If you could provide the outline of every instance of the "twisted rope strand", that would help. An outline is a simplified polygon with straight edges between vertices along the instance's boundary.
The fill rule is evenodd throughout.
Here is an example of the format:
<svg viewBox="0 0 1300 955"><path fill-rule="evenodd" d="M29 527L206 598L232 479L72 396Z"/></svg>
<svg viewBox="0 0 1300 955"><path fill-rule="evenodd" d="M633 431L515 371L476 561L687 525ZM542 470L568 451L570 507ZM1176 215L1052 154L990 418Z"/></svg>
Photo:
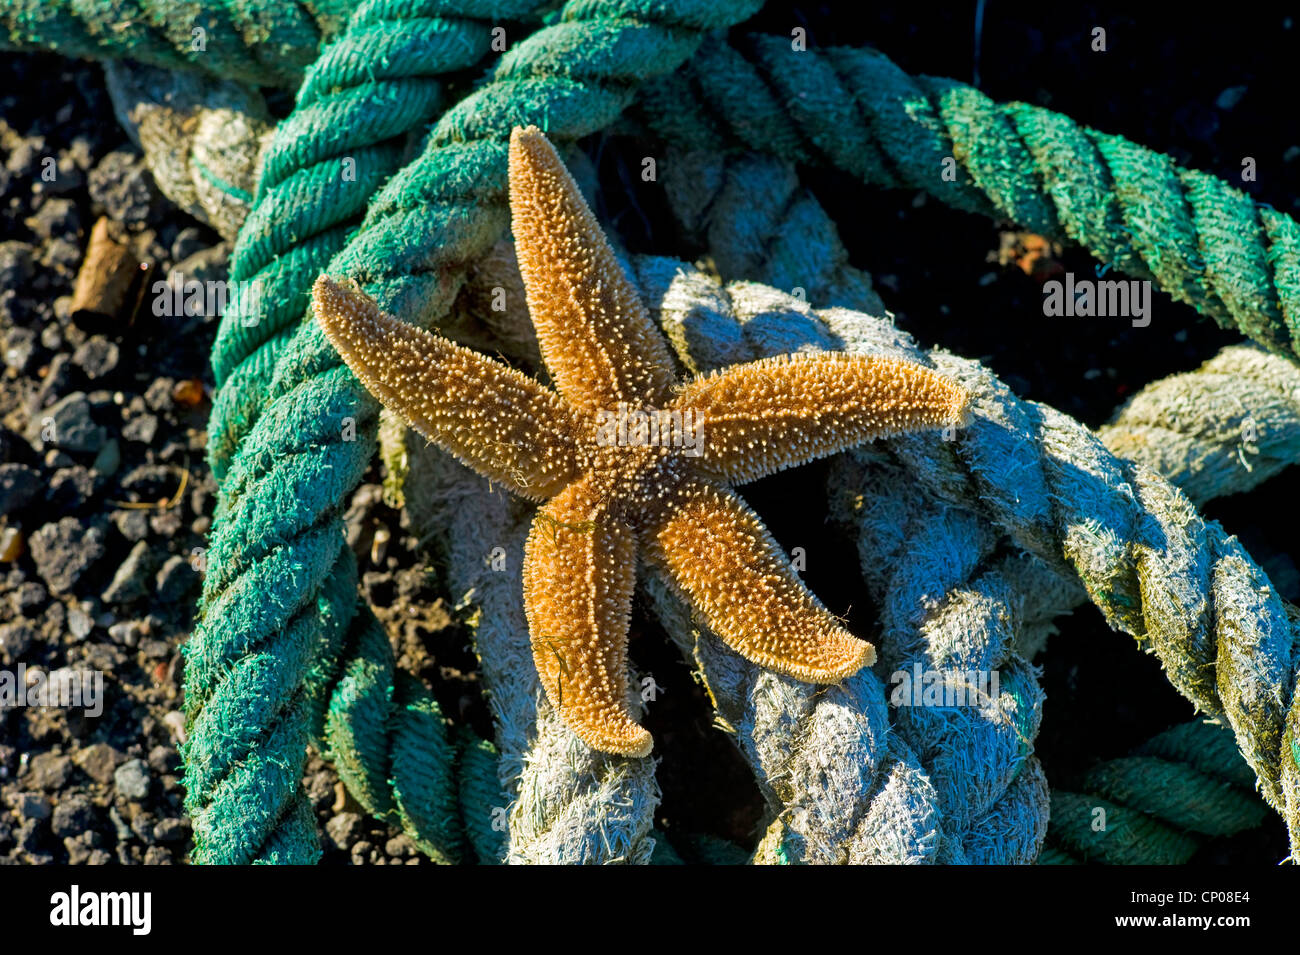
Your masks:
<svg viewBox="0 0 1300 955"><path fill-rule="evenodd" d="M919 189L956 208L1012 222L1056 239L1077 242L1102 262L1139 279L1145 279L1221 324L1295 360L1300 348L1300 227L1291 217L1255 202L1213 175L1178 167L1170 158L1121 138L1081 127L1064 115L1023 103L997 104L979 91L953 80L908 75L877 50L845 48L795 51L782 37L748 36L743 52L726 44L704 47L687 67L642 91L639 115L655 132L676 143L714 149L733 142L813 165L829 165L878 186Z"/></svg>
<svg viewBox="0 0 1300 955"><path fill-rule="evenodd" d="M420 157L392 176L372 201L359 231L332 257L327 271L354 276L393 313L434 321L446 312L469 260L489 247L505 228L505 144L510 128L523 119L547 122L562 141L586 134L610 122L629 101L638 81L678 67L699 45L699 28L724 26L757 9L757 2L720 9L694 0L671 3L605 3L586 21L581 7L515 46L498 67L493 83L466 98L438 121ZM373 451L377 404L359 387L314 323L305 323L283 341L268 388L245 378L262 410L259 417L244 403L214 407L213 433L223 432L227 419L253 423L244 440L227 430L230 455L212 535L220 566L205 580L203 616L191 644L191 659L210 657L212 673L228 674L241 667L242 645L277 653L292 614L304 617L329 652L332 621L318 611L323 576L298 575L276 594L289 611L273 619L249 620L242 600L265 597L259 568L240 559L273 545L286 563L329 567L343 558L339 502L358 484ZM229 810L239 806L244 851L265 842L286 814L290 796L282 790L262 792L254 803L238 790L247 782L232 771L212 787L190 792L190 811L205 827L197 859L213 857ZM283 745L268 756L299 764L311 729L305 724L292 733L274 722L246 729ZM192 721L205 705L228 711L238 705L230 681L218 681L187 706ZM228 762L228 747L206 739L187 748L186 760ZM361 615L340 627L346 647L357 647L368 623ZM235 333L214 352L214 367L222 367L227 348L237 357L248 351ZM260 502L274 499L285 509L259 525ZM249 261L259 262L264 254L240 233ZM276 183L264 177L258 197L271 195ZM283 684L305 686L309 674L301 672ZM243 233L258 233L255 208ZM313 669L329 669L326 656L316 658ZM222 615L206 612L222 601Z"/></svg>

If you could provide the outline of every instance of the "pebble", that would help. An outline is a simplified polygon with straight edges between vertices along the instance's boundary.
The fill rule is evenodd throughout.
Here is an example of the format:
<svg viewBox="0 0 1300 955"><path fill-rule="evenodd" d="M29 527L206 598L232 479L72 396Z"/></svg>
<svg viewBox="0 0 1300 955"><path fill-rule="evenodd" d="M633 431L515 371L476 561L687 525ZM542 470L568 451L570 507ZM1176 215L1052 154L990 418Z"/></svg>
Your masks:
<svg viewBox="0 0 1300 955"><path fill-rule="evenodd" d="M29 547L37 569L53 594L68 592L81 577L104 553L104 531L98 523L85 526L74 517L64 517L57 522L43 525L30 538Z"/></svg>
<svg viewBox="0 0 1300 955"><path fill-rule="evenodd" d="M127 761L117 768L114 774L115 787L119 795L126 799L136 801L145 799L149 793L150 781L148 768L143 760L136 758Z"/></svg>
<svg viewBox="0 0 1300 955"><path fill-rule="evenodd" d="M59 198L46 198L35 214L27 218L24 223L31 231L44 240L61 240L69 234L79 234L82 230L80 217L75 202L69 199Z"/></svg>
<svg viewBox="0 0 1300 955"><path fill-rule="evenodd" d="M62 795L54 808L51 820L51 830L55 836L62 838L76 836L91 829L96 822L94 808L89 799L82 794Z"/></svg>
<svg viewBox="0 0 1300 955"><path fill-rule="evenodd" d="M14 289L26 283L34 273L33 259L31 246L22 242L9 240L0 243L0 287Z"/></svg>
<svg viewBox="0 0 1300 955"><path fill-rule="evenodd" d="M79 465L75 465L55 471L45 497L46 502L55 513L79 510L90 501L94 494L95 486L94 477L89 468Z"/></svg>
<svg viewBox="0 0 1300 955"><path fill-rule="evenodd" d="M90 337L75 350L72 357L72 363L81 370L87 379L94 381L108 376L117 368L120 356L118 345L100 334Z"/></svg>
<svg viewBox="0 0 1300 955"><path fill-rule="evenodd" d="M18 818L24 820L42 820L49 819L52 813L52 807L50 799L42 793L30 792L19 792L13 799L13 809Z"/></svg>
<svg viewBox="0 0 1300 955"><path fill-rule="evenodd" d="M173 407L173 389L175 382L170 378L160 377L153 382L146 391L143 397L144 402L153 410L159 412L170 411Z"/></svg>
<svg viewBox="0 0 1300 955"><path fill-rule="evenodd" d="M93 629L94 622L90 614L79 608L75 608L68 612L68 628L73 637L78 640L84 639Z"/></svg>
<svg viewBox="0 0 1300 955"><path fill-rule="evenodd" d="M6 366L19 376L30 373L37 351L37 333L32 329L20 327L13 327L6 332L3 344L3 359Z"/></svg>
<svg viewBox="0 0 1300 955"><path fill-rule="evenodd" d="M121 463L121 455L120 446L116 438L110 438L97 455L92 465L92 470L105 477L111 477L119 470Z"/></svg>
<svg viewBox="0 0 1300 955"><path fill-rule="evenodd" d="M175 772L180 768L181 761L177 750L171 746L157 745L151 748L148 759L149 767L159 774L163 775Z"/></svg>
<svg viewBox="0 0 1300 955"><path fill-rule="evenodd" d="M188 833L188 827L184 819L172 817L162 819L155 824L152 835L154 840L161 843L171 843L183 841Z"/></svg>
<svg viewBox="0 0 1300 955"><path fill-rule="evenodd" d="M150 445L154 440L157 434L159 423L158 418L151 414L144 414L130 420L122 429L122 437L127 440Z"/></svg>
<svg viewBox="0 0 1300 955"><path fill-rule="evenodd" d="M173 739L178 743L183 743L187 741L186 721L184 714L177 710L173 710L164 715L162 722L169 730Z"/></svg>
<svg viewBox="0 0 1300 955"><path fill-rule="evenodd" d="M106 430L94 422L91 416L91 406L84 392L71 392L33 419L31 428L45 446L52 446L71 452L97 453L108 438Z"/></svg>
<svg viewBox="0 0 1300 955"><path fill-rule="evenodd" d="M37 469L20 463L0 464L0 515L8 514L23 508L34 499L42 487L41 474Z"/></svg>
<svg viewBox="0 0 1300 955"><path fill-rule="evenodd" d="M116 511L111 515L110 519L121 535L128 541L141 541L149 535L148 515L142 509L126 509Z"/></svg>
<svg viewBox="0 0 1300 955"><path fill-rule="evenodd" d="M72 757L74 764L96 782L105 785L113 783L115 770L125 759L125 755L107 743L99 742L78 750Z"/></svg>
<svg viewBox="0 0 1300 955"><path fill-rule="evenodd" d="M50 362L34 400L34 408L43 409L50 405L60 396L65 394L72 386L73 371L70 356L64 353L58 353ZM33 414L34 425L46 414Z"/></svg>
<svg viewBox="0 0 1300 955"><path fill-rule="evenodd" d="M0 657L6 665L12 665L21 659L37 638L37 633L32 624L26 621L20 620L0 625Z"/></svg>
<svg viewBox="0 0 1300 955"><path fill-rule="evenodd" d="M6 665L12 665L21 659L37 638L37 632L29 622L21 620L0 625L0 657Z"/></svg>
<svg viewBox="0 0 1300 955"><path fill-rule="evenodd" d="M359 814L350 812L341 812L331 818L326 824L326 832L330 839L340 850L347 851L351 849L363 833L363 820Z"/></svg>
<svg viewBox="0 0 1300 955"><path fill-rule="evenodd" d="M38 611L48 598L48 592L42 584L32 581L28 581L19 585L9 596L10 604L16 616L29 616Z"/></svg>
<svg viewBox="0 0 1300 955"><path fill-rule="evenodd" d="M139 541L133 547L114 575L113 579L100 596L105 603L117 606L127 604L147 596L149 575L154 571L154 560L151 549L145 541Z"/></svg>
<svg viewBox="0 0 1300 955"><path fill-rule="evenodd" d="M198 583L197 575L187 560L179 555L173 555L166 560L156 576L157 597L164 605L182 601Z"/></svg>
<svg viewBox="0 0 1300 955"><path fill-rule="evenodd" d="M107 153L90 172L88 178L90 196L104 214L112 220L125 225L141 225L147 222L155 210L166 210L167 204L158 193L152 178L139 155L124 150Z"/></svg>
<svg viewBox="0 0 1300 955"><path fill-rule="evenodd" d="M144 631L144 625L138 621L124 621L112 625L107 628L109 635L115 642L130 648L137 646Z"/></svg>
<svg viewBox="0 0 1300 955"><path fill-rule="evenodd" d="M73 767L70 759L66 756L53 752L46 752L35 755L29 760L27 768L27 777L36 788L49 791L62 789L70 780Z"/></svg>

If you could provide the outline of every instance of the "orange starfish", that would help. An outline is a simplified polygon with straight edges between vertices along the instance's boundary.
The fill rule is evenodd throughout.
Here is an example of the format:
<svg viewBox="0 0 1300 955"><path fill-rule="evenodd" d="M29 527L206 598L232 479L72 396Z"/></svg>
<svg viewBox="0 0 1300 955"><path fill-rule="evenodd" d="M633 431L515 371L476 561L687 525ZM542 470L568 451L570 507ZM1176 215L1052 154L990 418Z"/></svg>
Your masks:
<svg viewBox="0 0 1300 955"><path fill-rule="evenodd" d="M556 390L478 353L385 315L359 288L321 277L314 286L315 318L355 374L382 403L476 471L528 499L543 501L527 541L523 571L524 599L537 670L548 698L575 733L593 749L634 756L648 755L653 739L629 716L626 633L638 552L659 566L714 631L747 660L807 682L835 683L875 661L874 648L848 632L801 583L759 517L726 485L746 482L885 435L968 422L968 395L958 384L924 367L899 360L839 354L795 355L747 363L678 384L667 344L620 268L599 226L550 143L536 127L513 130L509 156L510 201L519 263L540 348Z"/></svg>

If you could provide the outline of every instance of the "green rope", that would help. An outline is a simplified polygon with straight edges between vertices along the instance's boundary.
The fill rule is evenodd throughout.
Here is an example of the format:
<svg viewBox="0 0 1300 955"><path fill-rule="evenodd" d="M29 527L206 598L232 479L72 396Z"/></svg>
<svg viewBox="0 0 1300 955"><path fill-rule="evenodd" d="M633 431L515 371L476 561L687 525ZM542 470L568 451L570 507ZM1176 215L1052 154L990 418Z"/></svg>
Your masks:
<svg viewBox="0 0 1300 955"><path fill-rule="evenodd" d="M1081 127L1064 115L1023 103L997 104L979 91L949 79L908 75L876 50L844 48L795 52L785 38L754 36L743 54L725 43L707 46L683 69L648 87L640 97L641 115L650 127L674 143L714 149L728 139L802 163L834 167L878 186L919 189L956 208L1012 222L1045 235L1078 243L1102 262L1139 279L1149 280L1178 300L1277 352L1300 353L1300 227L1291 217L1263 205L1214 176L1178 167L1170 158L1121 138Z"/></svg>
<svg viewBox="0 0 1300 955"><path fill-rule="evenodd" d="M1049 865L1078 859L1117 864L1167 865L1187 863L1206 838L1231 835L1262 825L1268 811L1254 791L1254 774L1238 752L1231 730L1198 719L1172 728L1138 747L1131 756L1101 763L1087 772L1082 781L1085 794L1053 789L1048 836L1055 852L1045 860Z"/></svg>
<svg viewBox="0 0 1300 955"><path fill-rule="evenodd" d="M196 861L238 861L257 858L297 816L289 811L304 796L286 781L302 764L312 713L298 698L316 702L330 682L330 662L371 625L366 612L348 619L356 604L329 601L333 589L355 594L355 568L343 542L340 504L360 480L373 454L377 404L358 385L313 322L293 333L287 320L284 329L256 345L267 329L227 334L214 349L214 368L235 370L249 362L262 375L276 362L269 388L259 388L258 374L231 372L222 388L253 388L255 401L214 407L214 431L228 430L223 416L240 417L226 468L214 453L214 472L223 473L199 624L190 643L186 709L193 725L214 728L191 739L183 755L196 774L187 802L194 820ZM362 206L374 187L370 184L280 206L294 224L254 207L240 237L247 269L262 270L272 261L271 242L292 237L301 223L323 229L335 246L327 271L354 276L392 312L434 320L448 310L466 265L505 231L505 146L511 127L537 121L564 142L608 125L630 101L639 81L678 68L698 47L703 30L729 25L757 9L757 0L720 9L704 0L627 0L567 6L560 20L513 47L498 66L492 83L466 98L438 121L420 157L395 174L372 200L360 230L349 241L337 205ZM367 773L375 793L386 755L378 743L360 755L356 779ZM274 788L240 768L251 756L286 767ZM293 163L275 159L272 146L259 193L259 207ZM337 693L328 702L333 725L343 726L350 711L338 711ZM305 298L285 307L287 315L301 319ZM329 85L306 79L304 99ZM280 660L278 669L258 667L262 657ZM381 701L389 691L382 677L374 684ZM303 831L291 843L305 845L315 834ZM395 153L370 165L375 170L396 160ZM250 695L264 702L249 708Z"/></svg>
<svg viewBox="0 0 1300 955"><path fill-rule="evenodd" d="M182 0L8 0L0 6L0 50L51 50L65 56L111 59L128 58L170 69L202 70L212 76L255 84L292 87L315 58L320 42L339 30L358 0Z"/></svg>

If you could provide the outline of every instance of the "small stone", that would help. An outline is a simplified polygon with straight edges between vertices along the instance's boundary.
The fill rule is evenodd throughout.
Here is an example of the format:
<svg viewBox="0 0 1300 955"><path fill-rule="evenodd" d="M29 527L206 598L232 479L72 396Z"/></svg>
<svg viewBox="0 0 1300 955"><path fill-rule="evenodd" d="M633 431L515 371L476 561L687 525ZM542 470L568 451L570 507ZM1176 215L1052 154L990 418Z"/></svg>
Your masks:
<svg viewBox="0 0 1300 955"><path fill-rule="evenodd" d="M344 812L333 816L326 824L326 830L327 834L336 847L344 851L350 850L361 836L363 829L363 820L358 813Z"/></svg>
<svg viewBox="0 0 1300 955"><path fill-rule="evenodd" d="M151 444L155 439L158 431L159 423L158 418L151 414L144 414L129 421L122 429L122 435L124 439L140 443Z"/></svg>
<svg viewBox="0 0 1300 955"><path fill-rule="evenodd" d="M64 838L63 843L68 855L68 864L76 866L87 864L90 854L90 848L80 838Z"/></svg>
<svg viewBox="0 0 1300 955"><path fill-rule="evenodd" d="M19 819L26 820L30 819L39 820L49 819L52 813L52 806L48 797L41 793L31 792L20 792L13 799L13 809Z"/></svg>
<svg viewBox="0 0 1300 955"><path fill-rule="evenodd" d="M145 852L143 861L145 865L170 865L175 863L171 853L166 849L160 846L150 846Z"/></svg>
<svg viewBox="0 0 1300 955"><path fill-rule="evenodd" d="M51 478L45 501L56 512L78 511L88 503L94 495L94 478L89 468L79 465L58 469Z"/></svg>
<svg viewBox="0 0 1300 955"><path fill-rule="evenodd" d="M45 752L32 757L28 763L27 774L32 784L38 788L47 791L56 791L62 789L70 780L73 767L70 759L66 756L51 752Z"/></svg>
<svg viewBox="0 0 1300 955"><path fill-rule="evenodd" d="M417 850L410 838L404 834L400 834L386 841L385 850L387 855L397 858L402 858L414 856Z"/></svg>
<svg viewBox="0 0 1300 955"><path fill-rule="evenodd" d="M11 665L21 658L37 638L37 632L29 622L21 620L0 625L0 656L7 665Z"/></svg>
<svg viewBox="0 0 1300 955"><path fill-rule="evenodd" d="M104 553L104 530L97 524L85 526L75 518L65 517L55 523L45 524L32 535L29 544L37 569L53 594L69 591L80 578Z"/></svg>
<svg viewBox="0 0 1300 955"><path fill-rule="evenodd" d="M180 768L180 756L173 746L157 745L151 748L148 759L149 767L159 774L163 775L174 772Z"/></svg>
<svg viewBox="0 0 1300 955"><path fill-rule="evenodd" d="M42 202L35 214L25 219L24 224L34 233L44 240L63 239L70 235L78 235L81 231L81 220L74 201L62 198L48 198Z"/></svg>
<svg viewBox="0 0 1300 955"><path fill-rule="evenodd" d="M21 658L37 638L37 633L31 623L20 620L0 625L0 655L7 665L11 665Z"/></svg>
<svg viewBox="0 0 1300 955"><path fill-rule="evenodd" d="M174 555L168 558L156 575L157 598L164 603L181 602L199 582L194 570L184 558L178 555Z"/></svg>
<svg viewBox="0 0 1300 955"><path fill-rule="evenodd" d="M0 242L0 288L15 289L27 282L32 276L34 271L32 247L25 243L13 240Z"/></svg>
<svg viewBox="0 0 1300 955"><path fill-rule="evenodd" d="M66 453L57 449L50 449L45 454L43 458L43 464L47 469L58 470L73 466L76 462Z"/></svg>
<svg viewBox="0 0 1300 955"><path fill-rule="evenodd" d="M79 608L74 608L69 611L67 619L69 631L76 640L84 639L93 629L94 622L90 614Z"/></svg>
<svg viewBox="0 0 1300 955"><path fill-rule="evenodd" d="M34 408L45 409L60 396L64 395L71 389L74 372L69 355L62 353L55 355L50 362L34 401ZM39 418L49 416L46 410L43 414L32 413L34 422ZM32 435L29 428L29 440L40 435Z"/></svg>
<svg viewBox="0 0 1300 955"><path fill-rule="evenodd" d="M37 333L31 329L19 327L13 327L6 332L3 344L3 358L5 365L19 375L25 375L30 371L37 348Z"/></svg>
<svg viewBox="0 0 1300 955"><path fill-rule="evenodd" d="M51 820L51 829L55 836L62 838L75 837L90 829L95 823L94 809L89 799L79 793L68 797L62 797L54 808Z"/></svg>
<svg viewBox="0 0 1300 955"><path fill-rule="evenodd" d="M75 765L96 782L105 785L113 783L115 770L125 759L124 755L109 744L101 742L93 744L74 753L72 758Z"/></svg>
<svg viewBox="0 0 1300 955"><path fill-rule="evenodd" d="M173 710L164 715L162 722L169 730L174 741L178 743L184 743L187 739L186 723L184 714L177 710Z"/></svg>
<svg viewBox="0 0 1300 955"><path fill-rule="evenodd" d="M103 445L107 437L106 429L92 421L90 404L84 392L72 392L41 413L40 417L33 420L34 438L39 438L46 447L55 447L71 452L97 453Z"/></svg>
<svg viewBox="0 0 1300 955"><path fill-rule="evenodd" d="M147 845L151 845L155 842L154 831L155 819L150 813L143 811L137 811L131 820L130 825L133 832L140 841Z"/></svg>
<svg viewBox="0 0 1300 955"><path fill-rule="evenodd" d="M129 800L144 800L149 793L150 783L148 768L143 760L137 758L129 760L118 767L114 774L114 782L119 795Z"/></svg>
<svg viewBox="0 0 1300 955"><path fill-rule="evenodd" d="M114 830L116 838L119 843L128 842L134 840L134 834L129 825L118 810L116 806L109 807L109 818Z"/></svg>
<svg viewBox="0 0 1300 955"><path fill-rule="evenodd" d="M163 377L155 380L145 392L144 401L148 407L157 412L163 412L172 410L173 404L173 389L175 385L174 379Z"/></svg>
<svg viewBox="0 0 1300 955"><path fill-rule="evenodd" d="M50 351L59 351L63 348L64 340L62 332L59 326L54 323L48 323L41 329L40 340L41 346Z"/></svg>
<svg viewBox="0 0 1300 955"><path fill-rule="evenodd" d="M88 184L91 198L108 218L124 225L140 225L146 223L155 211L165 206L141 157L125 150L118 150L105 155L89 173Z"/></svg>
<svg viewBox="0 0 1300 955"><path fill-rule="evenodd" d="M110 637L117 643L130 648L136 648L144 632L144 625L138 621L123 621L113 624L107 628Z"/></svg>
<svg viewBox="0 0 1300 955"><path fill-rule="evenodd" d="M0 515L12 513L24 507L34 499L43 486L41 474L37 469L23 463L0 464Z"/></svg>
<svg viewBox="0 0 1300 955"><path fill-rule="evenodd" d="M186 379L176 383L172 391L171 397L175 404L183 408L193 408L200 404L205 398L205 392L202 382L198 379Z"/></svg>
<svg viewBox="0 0 1300 955"><path fill-rule="evenodd" d="M1216 100L1216 105L1220 110L1229 111L1236 107L1247 92L1248 87L1244 85L1238 85L1227 88L1220 93Z"/></svg>
<svg viewBox="0 0 1300 955"><path fill-rule="evenodd" d="M150 513L149 523L152 533L167 538L175 537L180 532L183 525L183 520L180 508L170 507L163 510L157 510Z"/></svg>
<svg viewBox="0 0 1300 955"><path fill-rule="evenodd" d="M5 527L0 529L0 563L11 563L17 561L25 551L26 538L22 530L17 527Z"/></svg>
<svg viewBox="0 0 1300 955"><path fill-rule="evenodd" d="M188 833L188 827L183 819L177 818L166 818L161 820L154 826L153 833L154 840L161 843L173 843L183 841Z"/></svg>
<svg viewBox="0 0 1300 955"><path fill-rule="evenodd" d="M121 457L120 446L116 438L110 438L104 445L97 455L92 465L92 471L106 477L110 477L117 472L121 464Z"/></svg>
<svg viewBox="0 0 1300 955"><path fill-rule="evenodd" d="M154 560L151 548L144 540L136 543L116 572L109 586L103 591L101 598L105 603L117 606L124 605L147 596L149 589L149 577L154 569Z"/></svg>
<svg viewBox="0 0 1300 955"><path fill-rule="evenodd" d="M125 539L129 541L142 541L148 536L149 532L148 516L142 509L124 509L116 511L110 516L110 520Z"/></svg>
<svg viewBox="0 0 1300 955"><path fill-rule="evenodd" d="M9 595L10 604L16 616L33 616L48 599L48 592L44 586L37 582L29 581L23 583Z"/></svg>
<svg viewBox="0 0 1300 955"><path fill-rule="evenodd" d="M86 378L93 381L106 377L116 369L119 361L119 350L118 345L101 335L93 335L78 347L73 354L72 363L81 369Z"/></svg>

